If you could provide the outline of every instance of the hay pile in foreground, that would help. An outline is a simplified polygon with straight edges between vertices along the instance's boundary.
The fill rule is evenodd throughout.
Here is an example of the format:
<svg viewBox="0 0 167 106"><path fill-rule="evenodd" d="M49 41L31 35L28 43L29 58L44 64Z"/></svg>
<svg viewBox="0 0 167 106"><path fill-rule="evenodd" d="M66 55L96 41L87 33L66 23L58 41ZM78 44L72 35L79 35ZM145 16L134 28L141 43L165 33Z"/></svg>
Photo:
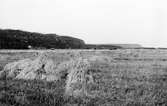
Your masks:
<svg viewBox="0 0 167 106"><path fill-rule="evenodd" d="M46 53L42 54L34 60L28 59L21 60L16 62L14 62L7 64L4 68L2 72L1 70L0 76L1 78L5 77L7 78L18 79L35 80L33 79L41 80L52 81L57 80L55 76L54 69L56 66L53 61L54 60L49 59L47 55L45 54Z"/></svg>
<svg viewBox="0 0 167 106"><path fill-rule="evenodd" d="M65 94L70 96L79 97L77 96L84 97L90 97L103 96L107 94L104 92L103 91L104 84L107 83L107 80L106 80L108 76L111 76L111 70L109 70L109 65L111 61L114 61L111 58L103 56L91 56L93 57L85 58L80 58L75 61L74 62L74 63L69 66L71 66L69 69L69 73L67 77L66 84L66 90Z"/></svg>
<svg viewBox="0 0 167 106"><path fill-rule="evenodd" d="M59 80L64 79L66 80L65 93L66 96L75 96L75 97L79 96L81 97L86 96L93 97L98 96L106 94L105 93L101 91L105 85L102 84L108 83L106 81L107 77L111 75L111 70L109 70L109 65L111 61L113 61L110 57L100 56L94 56L85 58L81 57L80 57L63 62L59 64L55 64L55 61L48 57L47 53L43 53L38 57L34 60L27 59L18 61L17 62L13 62L6 65L0 75L1 78L4 77L15 79L37 80L55 81Z"/></svg>

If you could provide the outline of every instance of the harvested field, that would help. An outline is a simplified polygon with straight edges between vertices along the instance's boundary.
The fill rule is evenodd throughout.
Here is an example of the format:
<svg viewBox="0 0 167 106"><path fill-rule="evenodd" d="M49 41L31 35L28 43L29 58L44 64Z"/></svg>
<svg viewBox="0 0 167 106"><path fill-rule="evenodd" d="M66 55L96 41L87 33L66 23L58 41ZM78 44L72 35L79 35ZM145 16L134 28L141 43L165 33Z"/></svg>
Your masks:
<svg viewBox="0 0 167 106"><path fill-rule="evenodd" d="M121 50L68 50L32 51L26 51L22 50L18 51L6 51L4 50L0 51L0 74L1 78L0 83L0 104L7 105L12 105L37 106L35 105L44 106L71 106L76 105L93 106L127 106L131 105L144 106L167 106L167 50L156 49L152 50L142 49L123 49Z"/></svg>

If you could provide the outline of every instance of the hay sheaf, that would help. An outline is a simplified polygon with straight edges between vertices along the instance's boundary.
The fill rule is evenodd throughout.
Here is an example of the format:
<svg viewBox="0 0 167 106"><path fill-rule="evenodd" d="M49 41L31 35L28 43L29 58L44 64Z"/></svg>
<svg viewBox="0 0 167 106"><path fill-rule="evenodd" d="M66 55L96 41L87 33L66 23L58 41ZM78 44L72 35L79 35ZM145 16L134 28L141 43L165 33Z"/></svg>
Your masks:
<svg viewBox="0 0 167 106"><path fill-rule="evenodd" d="M54 72L56 65L57 64L54 64L53 60L52 60L47 57L49 56L45 54L47 53L42 53L41 55L34 60L27 59L16 61L18 62L14 62L7 64L1 72L0 75L1 79L3 77L17 79L28 79L32 80L35 79L39 79L43 80L52 81L57 80L55 76Z"/></svg>
<svg viewBox="0 0 167 106"><path fill-rule="evenodd" d="M30 66L30 65L32 61L33 60L27 59L23 59L25 60L22 60L15 62L10 63L6 65L5 66L3 70L1 71L0 75L1 79L2 77L13 78L17 76L22 70Z"/></svg>
<svg viewBox="0 0 167 106"><path fill-rule="evenodd" d="M105 85L107 77L111 75L111 70L108 70L109 64L112 60L113 61L111 58L103 56L91 56L93 57L85 58L80 58L77 60L73 62L75 63L68 65L72 67L67 68L69 69L69 73L67 77L66 84L66 88L65 93L67 96L82 97L86 96L93 97L99 96L103 96L106 94L103 92L103 88Z"/></svg>

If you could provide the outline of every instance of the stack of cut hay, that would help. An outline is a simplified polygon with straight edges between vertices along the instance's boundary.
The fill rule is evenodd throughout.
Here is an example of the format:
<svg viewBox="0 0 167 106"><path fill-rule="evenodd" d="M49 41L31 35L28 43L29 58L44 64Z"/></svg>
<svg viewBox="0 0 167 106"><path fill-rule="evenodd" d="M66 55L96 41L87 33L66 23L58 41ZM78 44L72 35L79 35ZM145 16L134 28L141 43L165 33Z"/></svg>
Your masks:
<svg viewBox="0 0 167 106"><path fill-rule="evenodd" d="M0 75L1 79L3 77L17 79L31 79L29 80L38 79L44 79L48 81L52 81L57 80L55 76L54 70L55 70L54 68L56 67L53 61L47 57L49 55L43 54L42 53L39 57L34 60L26 59L15 62L14 62L7 64L1 72Z"/></svg>
<svg viewBox="0 0 167 106"><path fill-rule="evenodd" d="M109 83L109 80L107 80L107 77L111 76L111 70L109 70L110 65L112 61L112 59L108 57L102 56L92 56L94 57L84 58L80 58L75 61L72 61L75 63L69 63L69 66L72 66L68 68L68 72L69 72L67 77L66 84L66 90L65 94L70 96L79 97L77 96L84 97L84 96L91 97L102 96L106 95L107 92L104 92L103 89L106 85L104 84Z"/></svg>

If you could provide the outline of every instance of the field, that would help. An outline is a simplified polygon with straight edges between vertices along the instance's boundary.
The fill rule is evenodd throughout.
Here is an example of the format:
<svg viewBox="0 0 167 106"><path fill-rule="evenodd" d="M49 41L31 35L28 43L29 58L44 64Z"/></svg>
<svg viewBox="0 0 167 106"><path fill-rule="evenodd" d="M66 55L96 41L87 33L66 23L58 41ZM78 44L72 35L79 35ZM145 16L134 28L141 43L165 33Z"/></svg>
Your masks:
<svg viewBox="0 0 167 106"><path fill-rule="evenodd" d="M52 81L48 81L44 79L28 79L20 77L14 78L0 78L0 105L7 106L81 106L146 106L167 106L167 50L157 49L119 49L117 50L42 50L0 50L0 71L4 71L3 69L6 64L17 61L29 58L29 59L34 60L38 57L43 53L48 57L45 59L51 59L53 62L55 72L59 80ZM94 81L86 81L87 77L88 77ZM81 78L78 81L78 76Z"/></svg>

